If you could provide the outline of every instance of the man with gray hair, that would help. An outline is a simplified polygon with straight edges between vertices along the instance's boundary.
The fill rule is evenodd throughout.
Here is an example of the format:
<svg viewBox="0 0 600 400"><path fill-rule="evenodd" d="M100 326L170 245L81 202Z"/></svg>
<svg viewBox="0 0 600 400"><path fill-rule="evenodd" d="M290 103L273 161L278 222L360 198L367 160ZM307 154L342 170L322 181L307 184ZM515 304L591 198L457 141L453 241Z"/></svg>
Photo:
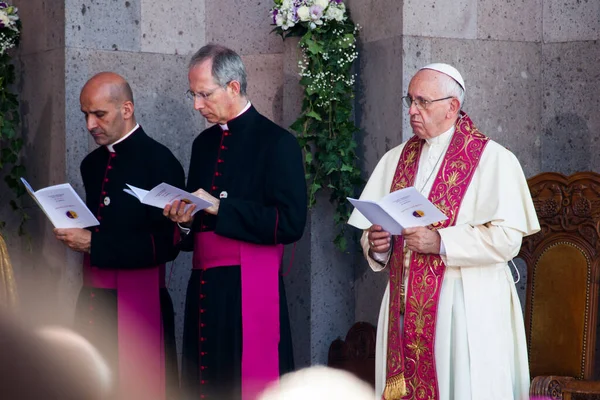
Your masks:
<svg viewBox="0 0 600 400"><path fill-rule="evenodd" d="M195 109L209 122L215 124L202 132L193 142L187 190L211 202L212 206L192 216L191 206L184 212L184 204L176 202L165 207L164 214L182 227L191 229L182 241L182 250L194 250L192 273L187 292L183 347L182 386L189 399L212 398L232 399L253 397L269 382L294 368L286 301L279 269L284 245L300 240L304 229L307 211L307 199L301 150L294 136L257 112L248 99L246 92L246 72L240 56L230 49L211 44L201 48L191 59L188 73L189 93Z"/></svg>
<svg viewBox="0 0 600 400"><path fill-rule="evenodd" d="M437 63L425 66L416 73L409 84L408 93L402 100L408 112L414 137L385 154L376 167L360 198L376 201L391 192L413 185L449 218L426 227L407 227L399 236L393 236L377 225L373 225L355 209L348 223L364 230L361 242L365 257L373 271L389 270L390 278L382 303L378 327L376 360L376 394L388 400L405 398L446 400L509 399L528 399L529 375L523 318L508 262L517 255L523 238L538 231L539 225L525 178L518 160L510 151L483 135L461 109L464 100L465 84L459 72L450 65Z"/></svg>

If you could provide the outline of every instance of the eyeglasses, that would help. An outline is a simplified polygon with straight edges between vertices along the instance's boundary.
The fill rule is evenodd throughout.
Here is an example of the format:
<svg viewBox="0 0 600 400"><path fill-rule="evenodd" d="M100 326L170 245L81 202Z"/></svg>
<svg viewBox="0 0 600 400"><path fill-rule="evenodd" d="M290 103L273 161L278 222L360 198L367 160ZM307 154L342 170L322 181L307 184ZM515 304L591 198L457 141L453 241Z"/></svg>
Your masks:
<svg viewBox="0 0 600 400"><path fill-rule="evenodd" d="M196 98L206 100L208 100L217 90L223 88L220 86L216 88L209 92L197 92L197 93L190 90L186 90L186 94L191 100L195 101Z"/></svg>
<svg viewBox="0 0 600 400"><path fill-rule="evenodd" d="M420 97L414 98L407 96L402 97L402 102L405 108L410 108L413 103L414 103L417 109L422 110L428 108L429 104L436 102L454 98L454 96L450 96L443 98L432 100L426 100Z"/></svg>

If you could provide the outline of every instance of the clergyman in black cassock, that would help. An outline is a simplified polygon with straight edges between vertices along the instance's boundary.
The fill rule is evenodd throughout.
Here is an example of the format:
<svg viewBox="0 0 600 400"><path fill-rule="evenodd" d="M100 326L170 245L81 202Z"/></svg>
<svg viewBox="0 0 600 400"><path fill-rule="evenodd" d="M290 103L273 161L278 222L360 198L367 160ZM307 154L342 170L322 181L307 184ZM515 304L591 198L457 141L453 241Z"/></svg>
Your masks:
<svg viewBox="0 0 600 400"><path fill-rule="evenodd" d="M304 229L307 211L307 199L301 150L294 136L257 112L246 97L246 75L241 59L232 50L216 45L206 45L192 57L189 70L190 92L195 107L213 126L203 131L194 141L186 189L216 205L198 212L192 220L176 202L165 208L165 214L180 224L189 224L191 231L182 242L182 250L194 250L194 265L187 292L183 346L182 387L188 399L251 399L266 383L293 369L293 355L287 306L280 266L283 245L299 241ZM252 262L254 255L265 262Z"/></svg>
<svg viewBox="0 0 600 400"><path fill-rule="evenodd" d="M101 224L89 229L55 229L55 235L72 249L84 253L83 285L76 306L75 325L106 357L118 382L120 397L150 395L152 399L178 399L179 387L173 305L165 284L165 263L174 259L178 253L176 243L179 238L178 227L162 215L161 209L145 205L124 191L128 184L148 190L163 182L183 188L185 178L182 166L168 148L148 136L134 120L132 91L124 78L112 73L100 73L89 80L81 91L81 107L86 119L87 128L100 146L86 156L81 165L81 172L86 194L86 204Z"/></svg>

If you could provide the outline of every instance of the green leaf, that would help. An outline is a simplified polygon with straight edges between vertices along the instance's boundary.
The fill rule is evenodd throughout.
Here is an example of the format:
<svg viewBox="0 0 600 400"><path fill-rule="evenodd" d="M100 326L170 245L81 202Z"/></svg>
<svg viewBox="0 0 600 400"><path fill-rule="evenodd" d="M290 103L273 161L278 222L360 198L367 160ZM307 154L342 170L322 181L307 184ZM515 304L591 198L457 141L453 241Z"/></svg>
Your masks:
<svg viewBox="0 0 600 400"><path fill-rule="evenodd" d="M313 158L312 153L308 152L306 152L305 155L305 160L306 164L310 164L313 160Z"/></svg>
<svg viewBox="0 0 600 400"><path fill-rule="evenodd" d="M345 251L347 248L347 240L343 234L341 233L337 235L334 240L334 245L335 243L336 247L342 251Z"/></svg>
<svg viewBox="0 0 600 400"><path fill-rule="evenodd" d="M314 118L315 119L319 121L323 121L322 120L321 116L314 111L310 111L304 115L306 115L308 117Z"/></svg>
<svg viewBox="0 0 600 400"><path fill-rule="evenodd" d="M303 131L303 122L301 119L297 119L290 127L290 129L296 132L302 133Z"/></svg>

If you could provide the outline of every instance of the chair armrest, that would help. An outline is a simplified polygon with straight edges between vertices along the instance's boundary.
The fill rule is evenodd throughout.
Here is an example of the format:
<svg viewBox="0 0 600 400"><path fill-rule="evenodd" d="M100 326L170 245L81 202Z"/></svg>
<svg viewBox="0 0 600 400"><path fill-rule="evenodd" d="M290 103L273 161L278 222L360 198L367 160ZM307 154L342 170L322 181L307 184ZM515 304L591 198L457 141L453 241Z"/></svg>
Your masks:
<svg viewBox="0 0 600 400"><path fill-rule="evenodd" d="M532 381L530 389L530 400L544 400L548 399L565 400L569 400L573 398L578 399L600 399L600 381L582 380L578 380L572 377L560 376L537 376Z"/></svg>

